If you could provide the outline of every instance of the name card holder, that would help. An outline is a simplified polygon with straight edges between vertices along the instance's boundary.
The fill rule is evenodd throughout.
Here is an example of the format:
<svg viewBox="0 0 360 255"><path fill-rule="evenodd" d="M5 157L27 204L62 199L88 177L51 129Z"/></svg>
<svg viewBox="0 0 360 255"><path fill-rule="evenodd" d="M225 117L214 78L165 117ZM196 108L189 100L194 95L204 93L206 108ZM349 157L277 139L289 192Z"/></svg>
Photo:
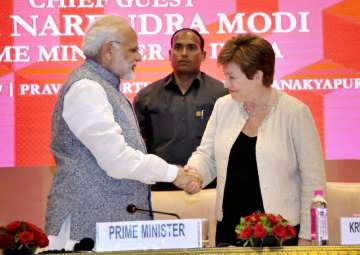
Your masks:
<svg viewBox="0 0 360 255"><path fill-rule="evenodd" d="M163 220L141 221L113 222L96 223L96 241L95 250L98 252L102 252L130 250L165 249L188 248L201 248L203 244L202 240L203 234L203 225L207 228L207 224L203 224L204 219L184 219L180 220Z"/></svg>
<svg viewBox="0 0 360 255"><path fill-rule="evenodd" d="M343 217L340 219L341 225L341 244L344 245L359 245L360 243L360 217Z"/></svg>

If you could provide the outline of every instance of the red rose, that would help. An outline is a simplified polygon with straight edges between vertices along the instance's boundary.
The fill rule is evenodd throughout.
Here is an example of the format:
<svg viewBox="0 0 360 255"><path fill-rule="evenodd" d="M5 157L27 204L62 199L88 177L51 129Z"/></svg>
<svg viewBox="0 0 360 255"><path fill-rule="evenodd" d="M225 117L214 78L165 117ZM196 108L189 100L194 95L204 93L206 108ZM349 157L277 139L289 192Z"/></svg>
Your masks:
<svg viewBox="0 0 360 255"><path fill-rule="evenodd" d="M43 233L38 234L40 235L35 235L35 244L41 248L47 247L49 245L49 241L47 235Z"/></svg>
<svg viewBox="0 0 360 255"><path fill-rule="evenodd" d="M49 242L47 235L45 234L44 233L41 228L40 228L35 225L30 223L26 223L27 227L28 230L34 234L34 238L35 244L41 248L48 246Z"/></svg>
<svg viewBox="0 0 360 255"><path fill-rule="evenodd" d="M287 226L288 233L290 237L291 238L297 237L296 236L297 232L296 231L295 227L294 227L290 225Z"/></svg>
<svg viewBox="0 0 360 255"><path fill-rule="evenodd" d="M288 235L287 231L288 232L286 227L282 225L278 224L279 225L275 225L272 229L273 234L276 238L280 240L284 240L287 236Z"/></svg>
<svg viewBox="0 0 360 255"><path fill-rule="evenodd" d="M268 217L268 219L272 225L278 223L279 220L278 217L272 214L270 214L266 217Z"/></svg>
<svg viewBox="0 0 360 255"><path fill-rule="evenodd" d="M243 239L249 239L252 235L253 231L251 227L252 226L249 226L244 229L243 230L240 234L240 238Z"/></svg>
<svg viewBox="0 0 360 255"><path fill-rule="evenodd" d="M31 232L35 234L37 233L41 233L43 232L42 229L41 229L33 224L29 223L26 223L27 229Z"/></svg>
<svg viewBox="0 0 360 255"><path fill-rule="evenodd" d="M260 217L258 213L254 212L256 213L252 213L251 215L245 217L245 220L248 222L252 223L256 223L260 221Z"/></svg>
<svg viewBox="0 0 360 255"><path fill-rule="evenodd" d="M19 232L22 222L18 221L14 221L16 222L9 223L6 227L6 228L8 232L8 233L13 234L15 234L18 230Z"/></svg>
<svg viewBox="0 0 360 255"><path fill-rule="evenodd" d="M260 220L260 215L259 214L255 214L253 217L254 222L259 222Z"/></svg>
<svg viewBox="0 0 360 255"><path fill-rule="evenodd" d="M5 234L0 234L0 249L14 248L15 246L15 242L14 237L8 234L3 233Z"/></svg>
<svg viewBox="0 0 360 255"><path fill-rule="evenodd" d="M34 239L34 234L31 232L27 231L23 231L19 233L19 240L22 245L27 245L31 243Z"/></svg>
<svg viewBox="0 0 360 255"><path fill-rule="evenodd" d="M266 236L267 233L263 225L258 223L257 225L256 223L254 230L254 234L255 238L257 238L261 239Z"/></svg>

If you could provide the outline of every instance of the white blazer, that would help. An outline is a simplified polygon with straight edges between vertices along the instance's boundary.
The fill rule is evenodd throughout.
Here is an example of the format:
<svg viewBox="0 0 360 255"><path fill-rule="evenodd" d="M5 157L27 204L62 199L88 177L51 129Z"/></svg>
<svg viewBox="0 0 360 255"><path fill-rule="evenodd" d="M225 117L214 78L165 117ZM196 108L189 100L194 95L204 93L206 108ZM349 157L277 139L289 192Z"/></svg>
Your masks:
<svg viewBox="0 0 360 255"><path fill-rule="evenodd" d="M280 214L293 225L301 224L299 237L310 240L310 206L314 189L318 187L325 188L325 180L324 163L318 134L309 108L303 103L295 98L280 91L276 91L277 99L269 114L264 120L258 129L256 148L256 156L261 192L265 211L269 213ZM198 169L204 178L204 186L217 177L216 215L218 220L222 220L222 206L227 173L227 168L230 151L234 143L244 126L248 117L244 109L243 104L232 99L230 94L217 100L203 136L201 143L189 159L188 164ZM251 191L245 194L239 194L239 207L242 196L251 196Z"/></svg>

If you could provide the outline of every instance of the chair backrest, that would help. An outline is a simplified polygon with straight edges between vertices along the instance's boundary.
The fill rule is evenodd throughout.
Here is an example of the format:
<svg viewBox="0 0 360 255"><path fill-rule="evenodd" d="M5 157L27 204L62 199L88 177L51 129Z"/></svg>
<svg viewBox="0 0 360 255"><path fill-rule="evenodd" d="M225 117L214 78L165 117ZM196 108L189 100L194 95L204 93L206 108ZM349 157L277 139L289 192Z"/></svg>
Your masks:
<svg viewBox="0 0 360 255"><path fill-rule="evenodd" d="M329 236L329 245L338 245L341 243L340 222L340 217L349 217L354 215L360 213L360 183L350 183L332 182L328 182L327 184L326 199L328 203L328 214Z"/></svg>
<svg viewBox="0 0 360 255"><path fill-rule="evenodd" d="M193 195L189 195L182 191L160 191L152 192L152 206L153 210L158 211L169 212L178 214L182 219L197 218L203 218L208 219L208 235L209 245L214 246L216 222L215 215L215 209L216 189L205 189L198 193ZM163 215L159 214L154 214L155 219L168 219L172 216Z"/></svg>

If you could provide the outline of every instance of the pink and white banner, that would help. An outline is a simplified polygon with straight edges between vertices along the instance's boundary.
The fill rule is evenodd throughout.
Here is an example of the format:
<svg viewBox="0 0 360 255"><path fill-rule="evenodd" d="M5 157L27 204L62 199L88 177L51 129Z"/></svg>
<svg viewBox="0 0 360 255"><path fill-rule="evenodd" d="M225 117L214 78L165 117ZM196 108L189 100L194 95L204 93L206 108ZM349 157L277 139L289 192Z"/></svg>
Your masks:
<svg viewBox="0 0 360 255"><path fill-rule="evenodd" d="M360 0L229 0L223 1L205 0L7 0L1 2L0 17L0 167L27 166L44 166L54 164L49 150L51 115L58 92L70 71L82 63L84 59L81 49L81 39L89 22L105 14L116 14L127 18L139 35L140 50L143 56L143 60L136 70L136 80L122 82L121 90L131 100L138 91L153 81L161 78L171 71L168 55L171 34L179 28L190 27L199 31L206 40L207 59L202 68L206 72L222 80L222 74L216 63L217 54L226 40L236 34L250 32L258 34L268 39L272 44L277 57L274 87L292 94L310 106L319 131L326 159L360 159L360 32Z"/></svg>

